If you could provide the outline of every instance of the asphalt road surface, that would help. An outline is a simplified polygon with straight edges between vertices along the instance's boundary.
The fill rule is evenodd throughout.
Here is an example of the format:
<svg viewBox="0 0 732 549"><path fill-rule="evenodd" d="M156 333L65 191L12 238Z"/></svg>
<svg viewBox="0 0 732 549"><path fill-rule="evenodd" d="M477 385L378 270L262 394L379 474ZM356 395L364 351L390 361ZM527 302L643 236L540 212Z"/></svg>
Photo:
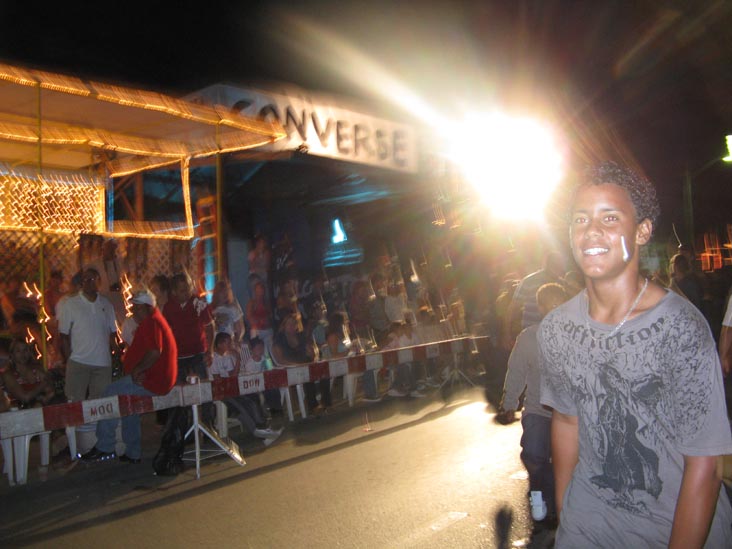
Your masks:
<svg viewBox="0 0 732 549"><path fill-rule="evenodd" d="M0 541L2 546L163 548L170 547L342 547L346 548L551 547L552 530L533 532L526 496L528 485L519 457L520 424L498 426L480 388L459 390L446 402L437 391L425 399L389 399L373 404L359 403L351 409L342 401L331 414L287 425L283 436L266 450L261 441L234 433L248 462L242 468L223 455L202 462L202 479L196 480L194 466L175 478L153 476L150 464L160 433L152 415L144 416L145 458L140 466L109 462L88 465L60 456L54 460L44 482L32 460L27 486L1 486Z"/></svg>

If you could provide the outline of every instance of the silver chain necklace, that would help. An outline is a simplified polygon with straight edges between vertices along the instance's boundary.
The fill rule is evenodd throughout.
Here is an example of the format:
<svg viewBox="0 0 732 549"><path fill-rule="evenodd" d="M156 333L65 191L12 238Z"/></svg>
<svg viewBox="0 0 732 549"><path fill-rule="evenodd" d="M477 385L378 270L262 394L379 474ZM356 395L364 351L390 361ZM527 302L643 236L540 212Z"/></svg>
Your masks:
<svg viewBox="0 0 732 549"><path fill-rule="evenodd" d="M621 321L613 328L611 332L603 338L608 339L615 335L627 321L639 303L647 288L648 284L648 279L645 277L643 286L630 308ZM585 319L585 325L588 333L593 341L599 342L599 339L596 339L592 333L589 323L590 314L589 313L589 297L586 288L584 293L588 303L587 317Z"/></svg>

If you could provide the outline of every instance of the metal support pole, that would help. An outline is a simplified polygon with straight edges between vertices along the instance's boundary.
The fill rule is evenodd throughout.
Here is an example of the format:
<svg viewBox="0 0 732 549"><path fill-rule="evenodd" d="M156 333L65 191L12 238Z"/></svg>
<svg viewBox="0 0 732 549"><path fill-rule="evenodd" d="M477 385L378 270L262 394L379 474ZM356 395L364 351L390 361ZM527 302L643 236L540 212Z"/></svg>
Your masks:
<svg viewBox="0 0 732 549"><path fill-rule="evenodd" d="M684 218L686 232L687 244L694 248L695 241L694 220L693 203L692 178L689 170L687 167L685 175L683 190Z"/></svg>
<svg viewBox="0 0 732 549"><path fill-rule="evenodd" d="M224 275L223 270L223 234L222 211L223 184L222 161L220 150L216 154L216 275L217 281L222 279ZM220 138L219 135L220 129L217 123L216 130L216 136L217 148L220 149L219 142Z"/></svg>
<svg viewBox="0 0 732 549"><path fill-rule="evenodd" d="M36 184L36 217L39 230L39 273L40 309L38 312L40 323L40 350L42 357L42 364L44 369L48 370L47 341L47 330L45 308L45 236L43 228L43 221L41 217L42 207L42 194L41 190L42 180L43 159L42 142L42 90L39 82L36 87L38 91L37 100L38 147L38 172Z"/></svg>

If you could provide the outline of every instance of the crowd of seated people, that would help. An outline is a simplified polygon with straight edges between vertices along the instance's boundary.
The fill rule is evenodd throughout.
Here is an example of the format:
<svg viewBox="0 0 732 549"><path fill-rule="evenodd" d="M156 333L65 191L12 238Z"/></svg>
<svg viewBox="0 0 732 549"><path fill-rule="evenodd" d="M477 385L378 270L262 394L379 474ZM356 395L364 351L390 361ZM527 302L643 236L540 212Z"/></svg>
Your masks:
<svg viewBox="0 0 732 549"><path fill-rule="evenodd" d="M329 310L322 283L305 303L298 298L298 283L291 275L297 271L289 265L285 275L269 276L265 268L270 255L259 250L257 268L250 273L251 293L242 309L228 280L222 279L216 283L207 307L211 320L211 335L207 334L206 375L211 379L259 373L272 369L312 363L319 360L336 359L371 351L396 349L449 338L438 321L425 312L415 324L414 303L408 302L403 282L376 272L371 277L359 279L352 285L350 295L344 294L337 303L338 310ZM66 285L62 271L52 271L42 303L49 319L50 343L46 352L55 357L45 370L37 343L42 336L38 320L38 305L22 291L23 281L18 276L2 289L2 318L9 318L8 327L13 338L3 372L0 410L67 402L64 390L65 353L60 352L58 325L67 300L87 291L88 280L94 280L94 269L86 269L75 274ZM377 402L385 395L423 397L425 389L435 385L434 378L437 368L432 359L424 364L417 362L399 366L390 377L386 371L367 371L362 376L362 399L367 402ZM277 388L257 395L227 399L225 403L232 416L238 418L247 433L269 444L282 432L271 427L272 416L283 414L283 396ZM303 384L305 403L310 414L326 413L333 405L331 390L333 380L323 379ZM148 280L147 286L160 310L173 298L173 287L168 277L159 273ZM119 326L120 353L132 345L138 325L130 315ZM158 414L158 423L165 423L166 413ZM278 283L273 293L267 285ZM30 334L31 344L25 342Z"/></svg>

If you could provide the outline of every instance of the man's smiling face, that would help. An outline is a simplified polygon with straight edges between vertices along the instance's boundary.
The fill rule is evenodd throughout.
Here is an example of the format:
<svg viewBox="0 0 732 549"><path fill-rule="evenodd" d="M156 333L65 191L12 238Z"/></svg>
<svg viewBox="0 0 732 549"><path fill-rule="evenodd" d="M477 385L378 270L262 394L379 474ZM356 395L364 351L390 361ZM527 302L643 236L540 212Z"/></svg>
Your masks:
<svg viewBox="0 0 732 549"><path fill-rule="evenodd" d="M638 262L637 251L638 246L646 243L650 237L652 227L649 220L636 221L636 211L627 192L622 187L612 184L585 185L576 192L571 218L570 237L573 254L576 262L586 276L592 279L611 279L621 273L629 263Z"/></svg>

